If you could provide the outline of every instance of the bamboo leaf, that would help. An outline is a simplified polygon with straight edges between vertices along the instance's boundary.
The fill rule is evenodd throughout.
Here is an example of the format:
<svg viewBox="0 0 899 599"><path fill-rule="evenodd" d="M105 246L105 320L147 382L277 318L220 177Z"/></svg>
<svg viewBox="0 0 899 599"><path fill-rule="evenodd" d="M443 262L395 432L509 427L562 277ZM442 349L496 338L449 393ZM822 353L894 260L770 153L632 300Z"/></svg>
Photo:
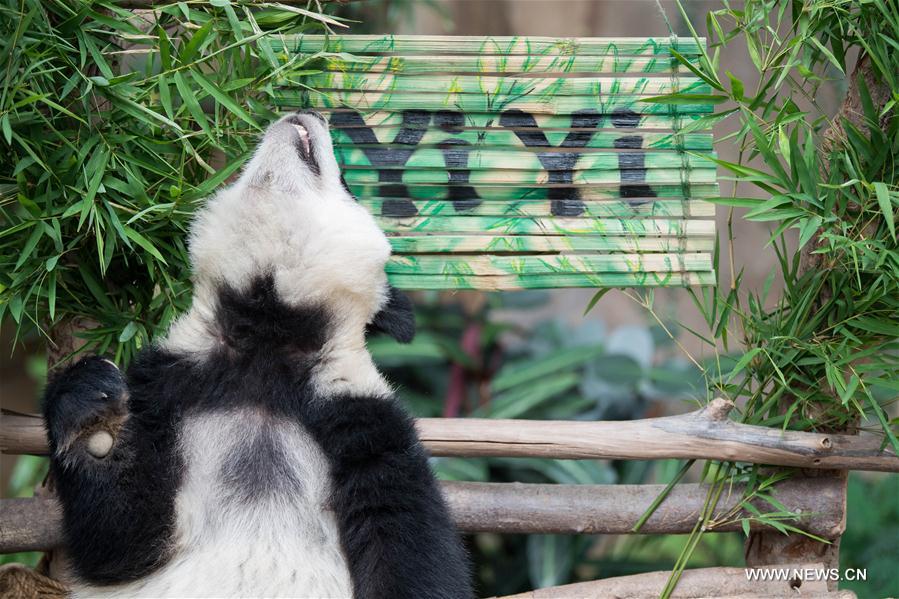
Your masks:
<svg viewBox="0 0 899 599"><path fill-rule="evenodd" d="M891 200L890 193L885 183L881 182L876 182L872 184L875 191L875 195L893 241L896 241L895 215Z"/></svg>

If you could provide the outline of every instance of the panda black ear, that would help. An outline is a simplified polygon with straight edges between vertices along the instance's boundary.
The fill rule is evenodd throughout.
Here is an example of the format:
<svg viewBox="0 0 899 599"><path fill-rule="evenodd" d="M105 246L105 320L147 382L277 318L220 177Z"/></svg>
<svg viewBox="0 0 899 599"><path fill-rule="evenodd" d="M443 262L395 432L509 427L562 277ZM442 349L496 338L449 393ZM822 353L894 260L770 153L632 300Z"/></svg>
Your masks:
<svg viewBox="0 0 899 599"><path fill-rule="evenodd" d="M415 319L413 305L409 297L390 285L388 295L388 300L384 307L375 316L367 328L367 333L382 332L387 334L402 343L408 343L413 340L415 333Z"/></svg>

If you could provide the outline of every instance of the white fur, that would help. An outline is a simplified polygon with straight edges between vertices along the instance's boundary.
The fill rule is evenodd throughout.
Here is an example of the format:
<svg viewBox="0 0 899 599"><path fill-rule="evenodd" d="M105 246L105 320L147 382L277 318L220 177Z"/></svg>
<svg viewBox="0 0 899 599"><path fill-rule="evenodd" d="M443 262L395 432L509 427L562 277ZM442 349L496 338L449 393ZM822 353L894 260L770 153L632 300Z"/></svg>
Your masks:
<svg viewBox="0 0 899 599"><path fill-rule="evenodd" d="M343 188L326 126L312 115L301 117L321 169L319 177L299 158L296 146L300 134L296 126L282 119L267 131L250 163L236 184L218 193L197 216L190 235L190 255L193 268L194 292L191 309L173 325L162 346L171 352L200 359L224 342L215 320L216 293L223 283L242 290L257 276L271 271L280 300L295 306L325 306L334 320L312 380L320 397L349 392L382 397L390 392L365 347L364 328L385 302L387 288L384 267L391 248L373 218ZM330 477L325 456L301 425L249 410L204 415L188 420L180 432L180 449L186 469L176 500L176 528L172 559L158 571L134 583L109 587L75 586L75 597L232 597L295 596L299 588L309 597L350 597L352 585L333 514L326 508ZM222 464L232 456L239 441L259 432L269 426L303 484L302 492L283 492L254 501L227 501L229 490L221 479Z"/></svg>
<svg viewBox="0 0 899 599"><path fill-rule="evenodd" d="M298 136L295 126L282 119L268 130L239 181L214 197L195 219L190 235L190 252L194 281L194 295L191 310L174 324L162 346L172 351L201 357L222 342L214 321L216 290L223 282L241 290L253 277L270 270L275 276L276 288L282 300L295 306L324 305L337 318L313 380L319 391L326 394L353 392L377 395L389 394L389 387L375 367L365 347L364 328L386 301L386 276L383 269L390 252L389 244L370 214L355 202L342 186L327 127L312 115L302 117L322 172L316 176L299 157L295 146Z"/></svg>
<svg viewBox="0 0 899 599"><path fill-rule="evenodd" d="M302 589L303 597L351 597L352 585L345 559L341 552L337 525L333 514L327 507L329 472L326 458L301 425L250 410L206 415L186 421L181 436L181 449L187 469L176 501L177 529L172 560L151 575L133 583L111 587L75 586L75 598L204 597L297 597L297 589ZM261 433L264 426L280 441L297 480L303 481L302 488L290 490L247 503L229 499L230 489L223 486L217 475L240 441Z"/></svg>

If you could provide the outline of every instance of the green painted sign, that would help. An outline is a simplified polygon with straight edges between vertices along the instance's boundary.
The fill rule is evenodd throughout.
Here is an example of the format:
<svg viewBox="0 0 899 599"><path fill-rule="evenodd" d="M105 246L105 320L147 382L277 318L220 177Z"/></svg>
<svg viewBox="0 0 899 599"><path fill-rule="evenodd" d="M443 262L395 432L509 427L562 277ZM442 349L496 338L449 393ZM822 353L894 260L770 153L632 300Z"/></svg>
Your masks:
<svg viewBox="0 0 899 599"><path fill-rule="evenodd" d="M280 81L277 99L284 108L314 107L328 116L337 157L349 186L390 237L395 252L386 270L393 284L408 289L513 289L551 287L608 287L705 285L713 283L714 206L701 198L718 195L715 165L696 154L712 154L712 134L690 125L712 110L708 86L672 57L672 48L692 62L701 50L694 40L671 38L574 38L418 36L334 36L302 35L272 40L273 51L306 55L310 74L301 79ZM678 104L645 103L646 98L671 93L684 94L688 99Z"/></svg>

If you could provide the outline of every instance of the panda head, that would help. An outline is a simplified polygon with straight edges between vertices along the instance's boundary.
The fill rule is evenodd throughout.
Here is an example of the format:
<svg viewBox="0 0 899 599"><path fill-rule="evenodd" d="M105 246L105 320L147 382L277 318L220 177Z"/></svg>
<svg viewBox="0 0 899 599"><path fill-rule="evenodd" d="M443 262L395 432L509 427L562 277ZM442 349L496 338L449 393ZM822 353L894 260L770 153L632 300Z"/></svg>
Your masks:
<svg viewBox="0 0 899 599"><path fill-rule="evenodd" d="M317 309L329 315L334 330L327 335L338 345L358 347L366 331L380 330L408 343L415 332L410 301L388 285L384 269L391 247L370 213L357 203L344 182L336 160L326 119L314 112L305 111L283 117L268 128L238 180L212 197L196 216L190 231L190 257L193 271L194 293L191 314L169 332L169 345L191 346L186 337L201 335L213 341L222 335L214 328L223 293L249 293L264 280L280 304L292 309Z"/></svg>

